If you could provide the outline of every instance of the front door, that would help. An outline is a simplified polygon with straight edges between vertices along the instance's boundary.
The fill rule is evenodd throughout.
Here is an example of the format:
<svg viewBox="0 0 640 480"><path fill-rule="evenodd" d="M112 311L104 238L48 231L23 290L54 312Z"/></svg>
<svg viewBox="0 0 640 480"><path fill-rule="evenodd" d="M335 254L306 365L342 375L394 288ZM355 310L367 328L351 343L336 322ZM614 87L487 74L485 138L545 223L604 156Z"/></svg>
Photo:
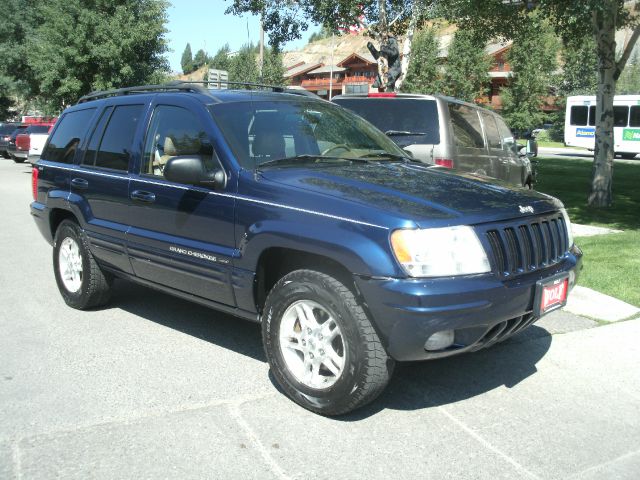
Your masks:
<svg viewBox="0 0 640 480"><path fill-rule="evenodd" d="M200 156L211 170L222 168L215 151L214 135L209 114L203 105L188 98L155 104L145 138L143 156L129 184L130 212L130 228L127 235L128 250L135 274L139 277L168 287L227 305L235 305L230 279L230 267L235 249L234 230L234 182L228 180L226 189L220 190L171 182L163 177L163 167L174 156Z"/></svg>

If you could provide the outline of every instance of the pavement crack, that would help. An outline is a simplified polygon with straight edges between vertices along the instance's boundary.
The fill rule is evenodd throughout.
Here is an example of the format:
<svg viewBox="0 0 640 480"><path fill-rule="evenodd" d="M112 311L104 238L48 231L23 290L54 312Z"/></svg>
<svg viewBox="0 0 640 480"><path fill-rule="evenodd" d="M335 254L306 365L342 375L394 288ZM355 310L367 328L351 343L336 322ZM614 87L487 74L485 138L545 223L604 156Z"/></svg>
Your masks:
<svg viewBox="0 0 640 480"><path fill-rule="evenodd" d="M230 413L240 427L253 445L258 451L269 468L276 477L282 480L292 480L290 478L273 457L255 432L244 418L240 410L240 406L250 400L227 405Z"/></svg>
<svg viewBox="0 0 640 480"><path fill-rule="evenodd" d="M486 448L494 452L510 464L517 470L532 479L541 480L539 476L530 471L522 465L493 445L480 435L469 427L463 422L451 414L443 406L436 407L440 412Z"/></svg>
<svg viewBox="0 0 640 480"><path fill-rule="evenodd" d="M565 480L569 480L575 478L583 477L587 473L596 471L608 466L616 463L620 461L634 456L640 454L640 450L635 450L619 456L610 460L601 463L588 468L572 475L566 478ZM607 478L606 472L603 472L600 478Z"/></svg>

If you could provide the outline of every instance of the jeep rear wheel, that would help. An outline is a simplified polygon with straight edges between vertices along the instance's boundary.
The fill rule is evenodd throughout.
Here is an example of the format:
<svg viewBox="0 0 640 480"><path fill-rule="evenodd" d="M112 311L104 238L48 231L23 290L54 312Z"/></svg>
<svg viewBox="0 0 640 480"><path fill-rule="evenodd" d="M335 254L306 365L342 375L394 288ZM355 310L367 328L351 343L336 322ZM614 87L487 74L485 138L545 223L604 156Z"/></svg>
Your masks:
<svg viewBox="0 0 640 480"><path fill-rule="evenodd" d="M273 287L266 300L262 322L263 339L266 355L275 378L287 395L297 403L310 410L325 415L340 415L360 407L373 400L383 391L391 376L393 368L393 360L388 357L367 315L350 290L339 281L329 275L309 270L297 270L286 275Z"/></svg>
<svg viewBox="0 0 640 480"><path fill-rule="evenodd" d="M86 309L103 305L110 299L112 277L101 270L90 251L88 241L85 234L75 222L68 220L64 220L57 229L54 241L53 256L54 273L59 290L66 303L73 308Z"/></svg>

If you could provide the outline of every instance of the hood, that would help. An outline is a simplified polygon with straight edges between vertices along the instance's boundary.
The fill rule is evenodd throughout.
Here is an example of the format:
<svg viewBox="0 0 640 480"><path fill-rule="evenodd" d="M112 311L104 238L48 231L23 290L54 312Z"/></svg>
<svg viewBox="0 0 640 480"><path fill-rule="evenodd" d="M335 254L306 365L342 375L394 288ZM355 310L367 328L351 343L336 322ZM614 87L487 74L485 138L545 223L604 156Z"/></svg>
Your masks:
<svg viewBox="0 0 640 480"><path fill-rule="evenodd" d="M421 227L455 223L475 224L542 214L563 207L560 201L542 193L508 186L494 179L411 163L391 162L372 162L367 164L335 165L315 165L309 168L286 167L266 169L262 171L263 178L292 187L338 198L397 215L401 218L414 221Z"/></svg>

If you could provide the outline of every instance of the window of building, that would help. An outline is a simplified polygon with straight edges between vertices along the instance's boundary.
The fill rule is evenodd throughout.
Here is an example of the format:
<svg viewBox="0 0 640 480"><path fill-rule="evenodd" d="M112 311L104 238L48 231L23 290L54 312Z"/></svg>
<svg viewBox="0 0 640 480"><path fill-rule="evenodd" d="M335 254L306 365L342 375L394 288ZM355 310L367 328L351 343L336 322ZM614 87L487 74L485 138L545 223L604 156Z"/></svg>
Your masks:
<svg viewBox="0 0 640 480"><path fill-rule="evenodd" d="M368 93L369 89L369 85L367 84L346 84L344 93L347 94L364 94Z"/></svg>

